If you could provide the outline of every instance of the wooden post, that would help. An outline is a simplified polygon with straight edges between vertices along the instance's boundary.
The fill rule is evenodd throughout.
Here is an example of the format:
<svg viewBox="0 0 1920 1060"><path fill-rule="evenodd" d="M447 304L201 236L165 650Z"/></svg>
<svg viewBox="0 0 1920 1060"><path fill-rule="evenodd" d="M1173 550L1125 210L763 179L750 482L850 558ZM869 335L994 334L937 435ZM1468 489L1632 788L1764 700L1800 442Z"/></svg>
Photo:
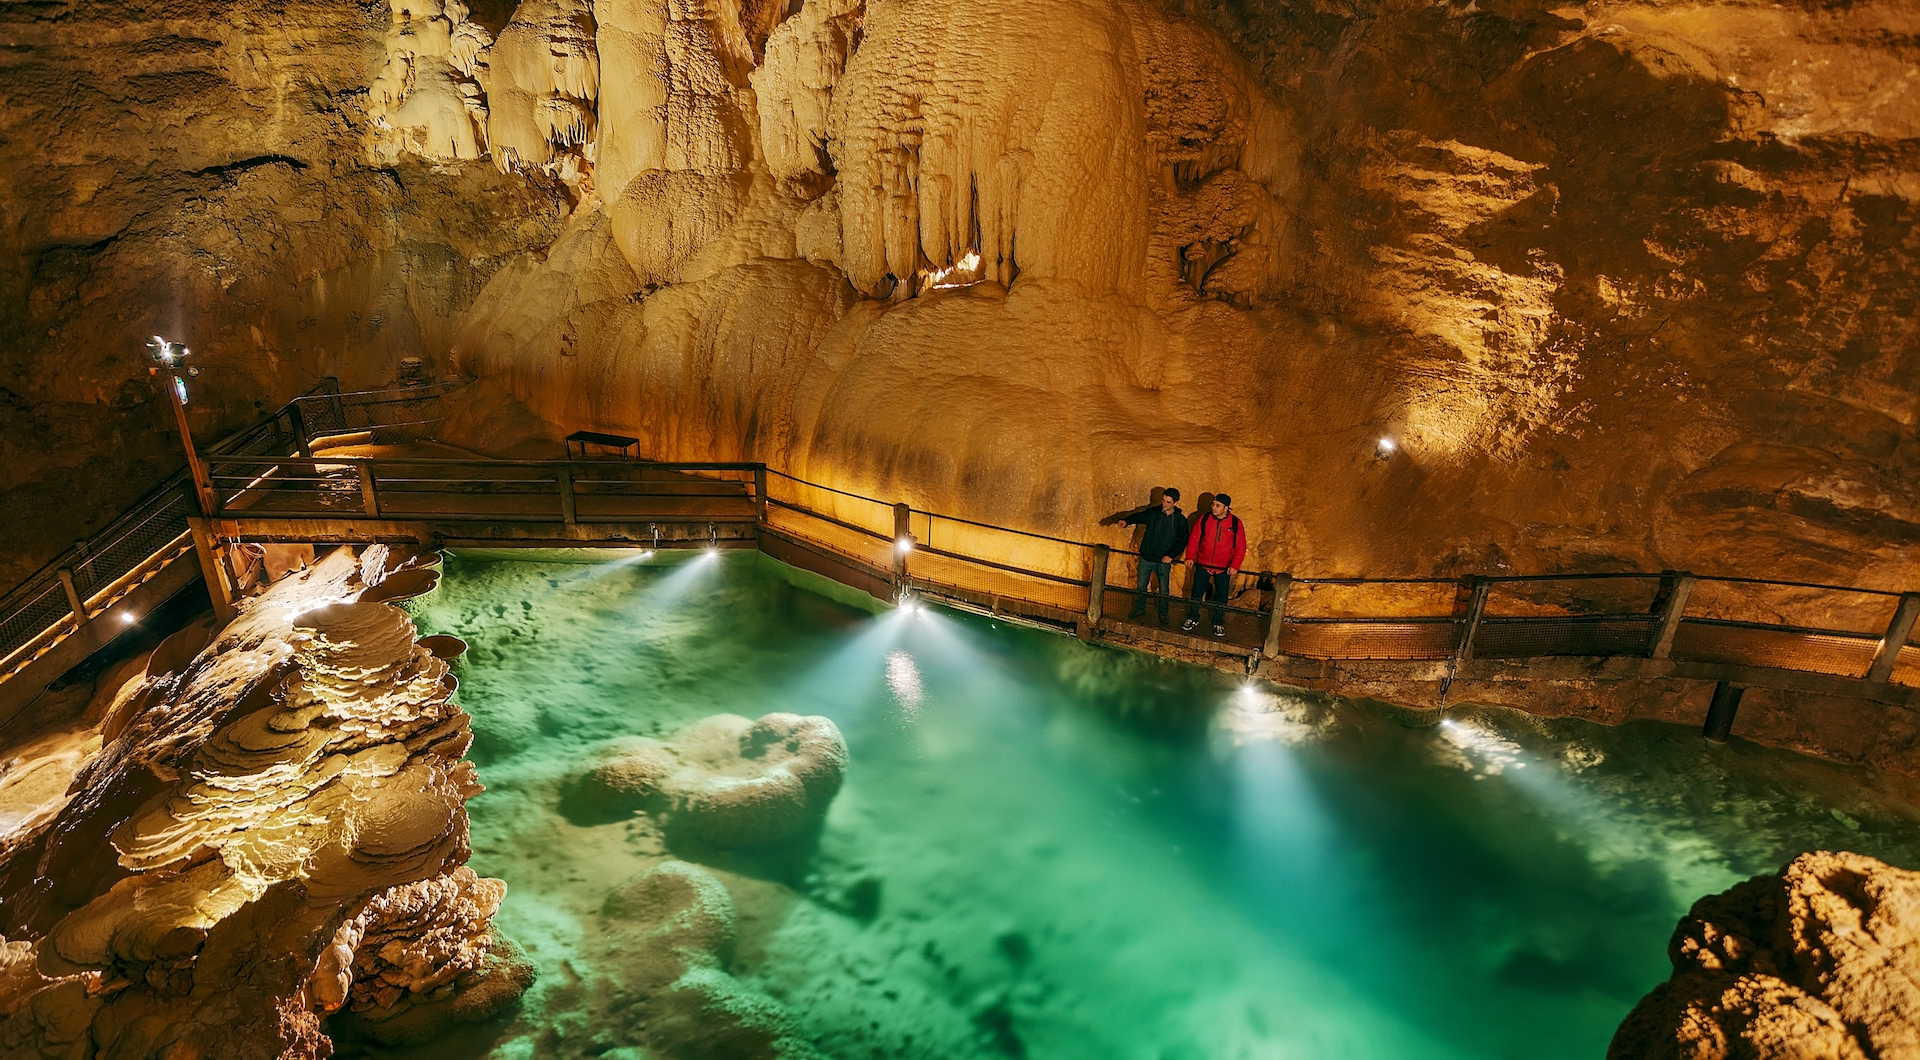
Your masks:
<svg viewBox="0 0 1920 1060"><path fill-rule="evenodd" d="M1286 605L1293 579L1289 573L1275 575L1273 604L1270 612L1269 623L1262 649L1262 657L1275 660L1282 658L1281 643Z"/></svg>
<svg viewBox="0 0 1920 1060"><path fill-rule="evenodd" d="M67 598L72 616L75 630L77 630L88 621L89 617L86 607L77 589L72 572L65 568L60 568L57 574Z"/></svg>
<svg viewBox="0 0 1920 1060"><path fill-rule="evenodd" d="M1110 547L1103 543L1093 545L1090 576L1089 601L1086 613L1088 636L1096 629L1102 617L1107 574L1110 555Z"/></svg>
<svg viewBox="0 0 1920 1060"><path fill-rule="evenodd" d="M1703 727L1703 736L1711 742L1725 744L1728 739L1745 688L1722 681L1717 683Z"/></svg>
<svg viewBox="0 0 1920 1060"><path fill-rule="evenodd" d="M233 592L217 552L217 544L211 531L209 520L202 518L189 518L189 526L196 554L213 606L217 621L222 624L229 622L237 615Z"/></svg>
<svg viewBox="0 0 1920 1060"><path fill-rule="evenodd" d="M1472 581L1472 590L1463 633L1456 656L1461 663L1473 659L1473 644L1490 589L1490 580L1484 577L1474 577Z"/></svg>
<svg viewBox="0 0 1920 1060"><path fill-rule="evenodd" d="M211 517L217 509L209 474L205 466L200 460L194 445L182 396L184 382L169 371L163 378L163 384L175 415L195 492L196 499L203 515Z"/></svg>
<svg viewBox="0 0 1920 1060"><path fill-rule="evenodd" d="M294 440L297 455L303 458L312 458L312 453L301 407L297 400L287 405L291 433Z"/></svg>
<svg viewBox="0 0 1920 1060"><path fill-rule="evenodd" d="M568 526L573 526L577 522L576 501L571 470L566 464L556 465L556 475L563 523Z"/></svg>
<svg viewBox="0 0 1920 1060"><path fill-rule="evenodd" d="M768 478L766 465L762 463L755 466L754 475L754 486L756 506L756 521L763 526L767 524L767 486Z"/></svg>
<svg viewBox="0 0 1920 1060"><path fill-rule="evenodd" d="M1661 612L1657 631L1648 656L1654 659L1666 659L1670 657L1672 646L1683 616L1689 597L1696 581L1694 576L1686 572L1677 572Z"/></svg>
<svg viewBox="0 0 1920 1060"><path fill-rule="evenodd" d="M358 472L364 511L370 518L380 518L380 509L375 480L370 463L362 461L356 465Z"/></svg>
<svg viewBox="0 0 1920 1060"><path fill-rule="evenodd" d="M1885 683L1889 681L1902 650L1911 638L1916 622L1920 617L1920 592L1903 593L1867 673L1867 680L1878 683Z"/></svg>
<svg viewBox="0 0 1920 1060"><path fill-rule="evenodd" d="M911 507L905 503L897 503L893 506L894 522L894 529L892 553L892 587L896 595L906 585L908 574L907 560L909 551L902 546L910 540Z"/></svg>

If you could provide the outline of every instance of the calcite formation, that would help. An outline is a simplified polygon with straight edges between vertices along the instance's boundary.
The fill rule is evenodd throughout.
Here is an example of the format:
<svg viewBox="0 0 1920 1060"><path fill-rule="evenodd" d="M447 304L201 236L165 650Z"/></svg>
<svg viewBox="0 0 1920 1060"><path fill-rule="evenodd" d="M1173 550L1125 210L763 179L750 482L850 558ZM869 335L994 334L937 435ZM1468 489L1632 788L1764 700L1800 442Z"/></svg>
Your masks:
<svg viewBox="0 0 1920 1060"><path fill-rule="evenodd" d="M752 847L786 842L803 837L819 823L842 784L848 759L847 747L836 725L825 717L772 713L755 720L732 714L715 715L687 727L665 742L640 737L620 742L583 778L586 795L615 805L649 811L669 835L681 834L718 847Z"/></svg>
<svg viewBox="0 0 1920 1060"><path fill-rule="evenodd" d="M643 872L607 897L584 948L598 974L573 989L575 1010L585 1012L590 1026L608 1029L628 1043L643 1044L655 1055L682 1060L718 1056L747 1060L817 1060L821 1057L780 1002L738 981L727 970L737 937L738 913L726 887L711 873L687 862L670 860Z"/></svg>
<svg viewBox="0 0 1920 1060"><path fill-rule="evenodd" d="M482 449L588 427L634 434L659 458L751 459L888 500L1085 539L1156 484L1231 491L1253 534L1250 565L1311 575L1671 568L1911 587L1920 528L1916 330L1916 12L1901 0L1770 6L1607 0L1558 6L1277 0L605 0L392 0L386 5L241 0L205 13L30 4L1 16L0 200L7 208L0 324L18 396L0 403L0 487L44 483L92 453L148 468L90 486L102 504L159 470L163 410L138 375L132 336L159 331L191 339L212 372L192 408L201 431L236 425L328 373L353 386L390 382L399 356L485 378L490 410L516 401L517 421L455 409L446 437Z"/></svg>
<svg viewBox="0 0 1920 1060"><path fill-rule="evenodd" d="M197 655L160 646L137 687L120 692L103 728L104 745L84 763L52 815L26 815L8 832L0 877L7 942L0 1001L0 1041L16 1056L98 1055L263 1057L328 1055L323 1019L344 1007L367 1024L398 1017L407 1026L458 1019L483 1017L517 995L530 974L524 962L491 961L491 919L505 886L468 871L466 800L482 789L464 753L471 741L468 717L449 700L455 685L445 663L417 644L406 613L389 604L358 599L414 580L416 560L377 548L360 558L344 548L259 594Z"/></svg>
<svg viewBox="0 0 1920 1060"><path fill-rule="evenodd" d="M1608 1052L1609 1060L1634 1060L1819 1057L1846 1060L1920 1056L1920 875L1859 854L1818 852L1798 856L1777 875L1756 877L1723 893L1700 899L1678 926L1668 947L1675 974L1641 1001L1619 1029Z"/></svg>

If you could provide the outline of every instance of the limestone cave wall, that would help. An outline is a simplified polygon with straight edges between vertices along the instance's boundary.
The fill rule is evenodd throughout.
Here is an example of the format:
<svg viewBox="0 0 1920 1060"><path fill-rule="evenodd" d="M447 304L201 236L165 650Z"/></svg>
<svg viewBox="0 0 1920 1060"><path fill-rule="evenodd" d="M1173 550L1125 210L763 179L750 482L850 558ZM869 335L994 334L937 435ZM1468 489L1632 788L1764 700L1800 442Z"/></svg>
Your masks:
<svg viewBox="0 0 1920 1060"><path fill-rule="evenodd" d="M234 3L190 10L74 1L5 12L4 189L8 471L15 498L86 460L163 465L170 441L141 374L140 336L173 328L208 362L204 429L231 426L325 374L380 384L401 355L490 380L522 415L468 416L458 442L484 449L582 427L628 431L658 458L757 458L835 485L1082 539L1157 484L1231 491L1254 536L1250 565L1319 575L1675 567L1908 588L1920 582L1920 342L1914 329L1920 168L1920 13L1907 3L1385 3L1372 0L577 0Z"/></svg>

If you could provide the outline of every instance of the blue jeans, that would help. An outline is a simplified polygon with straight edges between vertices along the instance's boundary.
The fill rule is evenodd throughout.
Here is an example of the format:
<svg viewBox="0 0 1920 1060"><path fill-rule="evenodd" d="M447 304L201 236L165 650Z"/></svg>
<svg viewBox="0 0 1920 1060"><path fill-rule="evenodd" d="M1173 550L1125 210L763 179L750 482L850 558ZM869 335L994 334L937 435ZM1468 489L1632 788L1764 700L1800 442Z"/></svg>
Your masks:
<svg viewBox="0 0 1920 1060"><path fill-rule="evenodd" d="M1209 597L1215 606L1210 609L1214 626L1225 626L1225 612L1220 605L1227 603L1231 589L1231 577L1227 571L1210 571L1195 565L1192 572L1186 618L1190 621L1197 620L1199 613L1198 602Z"/></svg>
<svg viewBox="0 0 1920 1060"><path fill-rule="evenodd" d="M1168 562L1155 562L1141 556L1138 564L1137 585L1129 619L1138 619L1144 617L1149 595L1153 595L1160 620L1164 623L1168 618L1171 589L1170 575L1172 563ZM1156 577L1159 587L1157 594L1151 588Z"/></svg>

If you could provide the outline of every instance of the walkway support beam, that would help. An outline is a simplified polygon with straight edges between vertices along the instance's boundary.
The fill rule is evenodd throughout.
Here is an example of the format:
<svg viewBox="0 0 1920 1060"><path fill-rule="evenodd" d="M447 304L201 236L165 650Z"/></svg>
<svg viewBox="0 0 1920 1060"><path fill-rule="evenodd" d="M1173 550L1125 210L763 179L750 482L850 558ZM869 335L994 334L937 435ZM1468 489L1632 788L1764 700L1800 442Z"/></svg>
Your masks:
<svg viewBox="0 0 1920 1060"><path fill-rule="evenodd" d="M1920 592L1903 593L1867 673L1867 681L1884 684L1888 682L1897 664L1900 653L1910 640L1920 613Z"/></svg>
<svg viewBox="0 0 1920 1060"><path fill-rule="evenodd" d="M1648 656L1654 659L1666 659L1670 657L1672 647L1683 617L1688 600L1697 580L1690 572L1674 572L1671 576L1671 585L1659 614L1659 623Z"/></svg>
<svg viewBox="0 0 1920 1060"><path fill-rule="evenodd" d="M559 493L562 523L570 528L577 523L576 500L571 469L563 465L556 468L556 480Z"/></svg>
<svg viewBox="0 0 1920 1060"><path fill-rule="evenodd" d="M209 521L203 518L189 518L189 528L199 565L212 602L217 621L223 625L233 620L237 614L233 591L223 564L218 556L217 542L211 530Z"/></svg>
<svg viewBox="0 0 1920 1060"><path fill-rule="evenodd" d="M1089 577L1089 600L1086 613L1088 635L1097 628L1103 614L1104 599L1111 547L1103 542L1092 545L1092 556Z"/></svg>
<svg viewBox="0 0 1920 1060"><path fill-rule="evenodd" d="M893 505L894 526L891 569L893 590L896 596L906 585L908 576L907 569L908 547L911 540L911 506L902 502Z"/></svg>
<svg viewBox="0 0 1920 1060"><path fill-rule="evenodd" d="M1463 631L1456 657L1459 662L1470 661L1474 656L1474 642L1484 611L1492 583L1487 577L1474 577L1471 582L1471 594Z"/></svg>
<svg viewBox="0 0 1920 1060"><path fill-rule="evenodd" d="M1282 657L1280 647L1287 602L1293 579L1291 574L1285 573L1274 576L1274 598L1261 655L1267 659L1278 660Z"/></svg>
<svg viewBox="0 0 1920 1060"><path fill-rule="evenodd" d="M74 628L78 629L88 621L89 617L87 609L80 595L72 572L68 569L62 568L57 571L57 575L67 598L72 615Z"/></svg>
<svg viewBox="0 0 1920 1060"><path fill-rule="evenodd" d="M1719 681L1716 686L1703 727L1703 735L1708 741L1723 744L1728 741L1738 708L1745 689L1726 681Z"/></svg>
<svg viewBox="0 0 1920 1060"><path fill-rule="evenodd" d="M356 464L362 499L363 509L369 518L380 518L380 509L376 485L371 465L364 461Z"/></svg>

